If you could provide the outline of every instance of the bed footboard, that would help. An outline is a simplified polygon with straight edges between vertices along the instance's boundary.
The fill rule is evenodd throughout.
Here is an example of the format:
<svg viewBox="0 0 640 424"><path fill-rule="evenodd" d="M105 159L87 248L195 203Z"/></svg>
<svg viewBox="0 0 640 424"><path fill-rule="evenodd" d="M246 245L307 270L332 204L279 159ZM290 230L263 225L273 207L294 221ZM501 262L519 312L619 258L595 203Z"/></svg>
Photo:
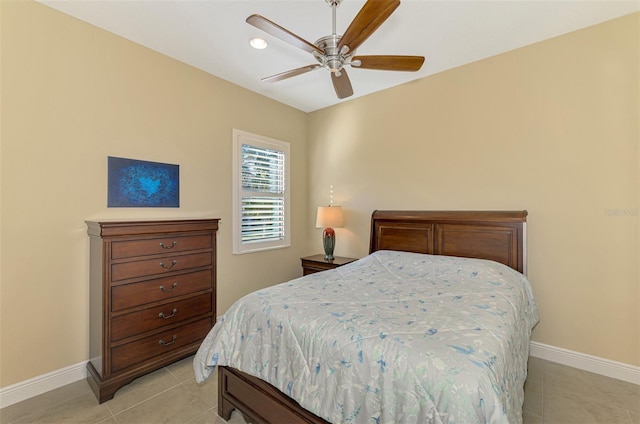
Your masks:
<svg viewBox="0 0 640 424"><path fill-rule="evenodd" d="M272 386L261 380L229 367L218 367L218 413L224 420L229 420L234 409L239 410L244 416L246 420L258 424L273 424L277 423L298 424L329 424L328 422L304 409L297 403Z"/></svg>

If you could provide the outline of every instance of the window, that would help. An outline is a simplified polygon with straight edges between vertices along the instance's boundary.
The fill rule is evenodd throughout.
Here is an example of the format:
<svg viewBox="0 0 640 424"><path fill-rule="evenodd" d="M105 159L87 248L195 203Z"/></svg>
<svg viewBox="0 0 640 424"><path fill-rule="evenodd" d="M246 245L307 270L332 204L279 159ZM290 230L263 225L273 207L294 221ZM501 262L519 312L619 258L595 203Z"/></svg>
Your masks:
<svg viewBox="0 0 640 424"><path fill-rule="evenodd" d="M289 143L233 129L233 254L240 254L269 249L286 247L290 246L289 221Z"/></svg>

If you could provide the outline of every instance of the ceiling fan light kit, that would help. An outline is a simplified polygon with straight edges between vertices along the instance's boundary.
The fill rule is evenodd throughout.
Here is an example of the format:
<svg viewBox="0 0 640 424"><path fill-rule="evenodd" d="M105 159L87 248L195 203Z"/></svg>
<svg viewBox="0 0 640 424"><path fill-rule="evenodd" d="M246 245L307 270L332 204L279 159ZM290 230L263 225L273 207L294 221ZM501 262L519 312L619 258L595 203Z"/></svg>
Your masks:
<svg viewBox="0 0 640 424"><path fill-rule="evenodd" d="M333 85L337 96L342 99L353 95L353 89L345 67L350 66L364 69L414 72L419 70L424 62L424 56L380 55L355 56L356 49L379 28L400 4L400 0L368 0L358 13L342 36L338 35L336 29L336 10L342 0L325 0L332 9L332 34L318 39L315 43L311 43L288 30L260 15L255 14L248 17L246 22L261 30L294 46L312 54L318 63L287 71L264 78L263 82L275 82L305 73L322 67L330 71Z"/></svg>

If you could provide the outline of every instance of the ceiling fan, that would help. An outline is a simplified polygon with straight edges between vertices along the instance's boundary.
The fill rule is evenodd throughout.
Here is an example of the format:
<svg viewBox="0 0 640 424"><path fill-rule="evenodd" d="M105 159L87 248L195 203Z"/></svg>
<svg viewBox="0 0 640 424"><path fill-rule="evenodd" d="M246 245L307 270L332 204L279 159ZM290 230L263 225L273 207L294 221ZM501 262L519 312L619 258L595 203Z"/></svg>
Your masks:
<svg viewBox="0 0 640 424"><path fill-rule="evenodd" d="M352 86L344 66L349 66L366 69L397 71L418 71L426 59L421 56L377 55L354 56L356 50L395 10L400 4L400 0L368 0L361 9L342 36L336 34L336 9L342 0L324 0L332 7L333 21L332 34L318 39L315 43L311 43L273 22L256 13L247 18L246 22L271 35L296 47L311 53L318 63L287 71L261 79L266 82L276 82L323 67L330 71L333 84L337 97L341 99L351 96L353 92Z"/></svg>

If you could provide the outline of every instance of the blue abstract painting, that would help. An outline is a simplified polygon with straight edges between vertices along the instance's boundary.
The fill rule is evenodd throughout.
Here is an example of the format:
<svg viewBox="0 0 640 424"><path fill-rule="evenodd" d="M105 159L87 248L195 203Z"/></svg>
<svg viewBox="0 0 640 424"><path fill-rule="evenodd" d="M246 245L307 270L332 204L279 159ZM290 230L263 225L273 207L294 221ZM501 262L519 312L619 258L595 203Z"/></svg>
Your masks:
<svg viewBox="0 0 640 424"><path fill-rule="evenodd" d="M179 165L161 163L114 157L108 157L108 192L107 207L179 207Z"/></svg>

